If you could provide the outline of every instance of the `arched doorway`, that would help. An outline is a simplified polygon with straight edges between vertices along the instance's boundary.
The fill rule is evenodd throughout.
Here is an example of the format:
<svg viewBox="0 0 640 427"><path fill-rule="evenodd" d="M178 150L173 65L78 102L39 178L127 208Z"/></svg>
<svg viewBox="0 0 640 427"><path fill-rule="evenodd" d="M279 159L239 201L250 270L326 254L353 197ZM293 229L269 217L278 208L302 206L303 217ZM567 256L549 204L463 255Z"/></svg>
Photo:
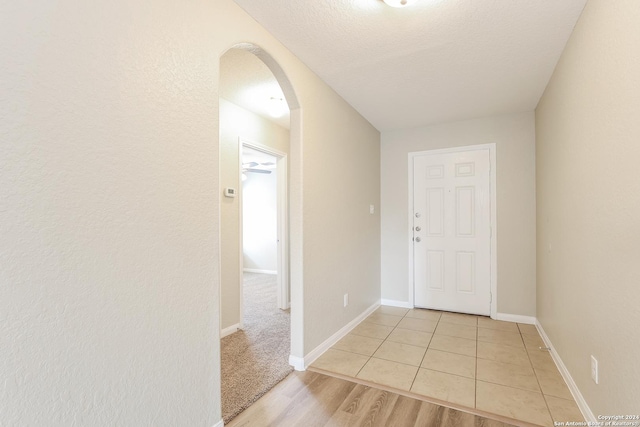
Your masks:
<svg viewBox="0 0 640 427"><path fill-rule="evenodd" d="M223 415L226 423L241 410L271 387L289 372L290 355L302 355L302 290L301 257L293 254L301 254L301 197L295 184L301 180L300 155L300 109L292 86L281 68L269 54L253 44L241 44L232 47L220 58L220 182L222 193L220 197L221 227L221 333L222 397ZM247 289L257 281L266 282L268 278L252 276L249 285L242 267L247 259L242 250L243 242L242 175L256 177L276 171L267 163L254 160L242 160L244 146L279 156L278 165L279 187L287 189L289 203L279 203L278 223L287 230L278 234L278 254L285 261L278 264L277 276L281 295L283 289L290 290L291 301L290 320L287 325L286 354L271 351L282 349L282 313L273 311L256 320L255 312L262 312L267 300L261 300L253 313L249 313L251 298L246 298L247 292L257 292L255 287ZM280 101L290 114L290 120L270 117L269 107ZM261 359L278 359L273 369ZM282 179L281 169L283 162L288 172ZM284 131L280 128L286 128L286 145L282 142ZM284 309L284 305L280 300L277 309ZM276 331L280 331L280 338L273 336ZM264 77L265 72L269 74L272 81ZM277 318L271 326L268 322ZM280 221L283 217L291 221Z"/></svg>

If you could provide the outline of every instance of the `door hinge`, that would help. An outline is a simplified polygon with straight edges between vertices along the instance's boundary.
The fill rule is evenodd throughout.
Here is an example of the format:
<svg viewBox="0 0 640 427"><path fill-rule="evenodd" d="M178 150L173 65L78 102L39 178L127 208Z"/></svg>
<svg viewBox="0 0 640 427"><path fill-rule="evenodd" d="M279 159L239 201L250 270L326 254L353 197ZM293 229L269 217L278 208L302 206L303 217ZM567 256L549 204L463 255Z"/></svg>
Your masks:
<svg viewBox="0 0 640 427"><path fill-rule="evenodd" d="M490 225L490 239L492 236L492 228Z"/></svg>
<svg viewBox="0 0 640 427"><path fill-rule="evenodd" d="M490 303L492 303L492 292L490 292Z"/></svg>

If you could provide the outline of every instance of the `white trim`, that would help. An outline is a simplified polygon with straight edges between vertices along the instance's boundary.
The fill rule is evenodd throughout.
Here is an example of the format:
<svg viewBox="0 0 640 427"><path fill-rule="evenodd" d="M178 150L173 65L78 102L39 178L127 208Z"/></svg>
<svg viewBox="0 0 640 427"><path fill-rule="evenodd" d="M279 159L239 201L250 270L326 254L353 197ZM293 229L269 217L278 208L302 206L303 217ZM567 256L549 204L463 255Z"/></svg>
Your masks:
<svg viewBox="0 0 640 427"><path fill-rule="evenodd" d="M405 308L414 308L414 306L408 302L386 299L381 299L381 305L386 306L396 307Z"/></svg>
<svg viewBox="0 0 640 427"><path fill-rule="evenodd" d="M408 234L407 238L408 244L408 304L415 308L414 300L415 292L414 265L413 229L412 225L413 223L414 201L413 195L414 193L414 184L413 180L414 176L414 158L417 153L410 152L408 156L408 220L407 224L408 228Z"/></svg>
<svg viewBox="0 0 640 427"><path fill-rule="evenodd" d="M492 316L493 319L502 321L522 323L523 324L528 324L535 325L537 321L535 317L531 316L518 315L514 314L501 313L497 313L495 317Z"/></svg>
<svg viewBox="0 0 640 427"><path fill-rule="evenodd" d="M490 245L491 257L491 309L490 316L497 316L498 297L497 284L497 256L498 258L497 245L498 228L497 219L497 156L496 151L497 147L495 143L485 144L489 145L490 163L490 204L491 241Z"/></svg>
<svg viewBox="0 0 640 427"><path fill-rule="evenodd" d="M220 420L215 424L211 427L224 427L224 420L222 419Z"/></svg>
<svg viewBox="0 0 640 427"><path fill-rule="evenodd" d="M293 366L295 370L303 371L319 357L346 335L379 307L380 303L376 302L357 317L339 330L309 353L303 358L290 355L289 360L289 364Z"/></svg>
<svg viewBox="0 0 640 427"><path fill-rule="evenodd" d="M238 323L233 325L226 328L222 329L220 334L220 338L223 338L236 332L241 329L241 327L240 323Z"/></svg>
<svg viewBox="0 0 640 427"><path fill-rule="evenodd" d="M298 107L293 108L290 103L291 110L289 151L290 155L289 184L289 207L288 211L289 239L288 243L289 247L289 298L291 309L290 313L291 319L291 354L302 356L304 352L305 325L304 312L305 305L304 292L304 249L303 198L303 126L304 120L302 108Z"/></svg>
<svg viewBox="0 0 640 427"><path fill-rule="evenodd" d="M412 227L414 210L413 201L414 186L413 181L414 170L413 165L414 158L422 155L445 154L459 152L478 150L489 150L490 160L490 225L491 229L490 246L490 290L491 294L490 311L490 316L495 319L498 315L497 310L497 302L498 298L497 285L497 237L498 233L497 218L497 171L496 143L488 143L484 144L438 149L408 153L408 248L409 260L408 291L409 299L408 303L413 309L414 305L414 294L415 290L414 277L413 231Z"/></svg>
<svg viewBox="0 0 640 427"><path fill-rule="evenodd" d="M291 365L297 371L305 371L306 369L304 361L304 358L303 358L296 356L290 355L289 358L289 365Z"/></svg>
<svg viewBox="0 0 640 427"><path fill-rule="evenodd" d="M596 423L598 421L585 400L568 370L548 337L539 321L536 320L535 325L545 344L549 349L550 354L567 385L583 416L587 422Z"/></svg>
<svg viewBox="0 0 640 427"><path fill-rule="evenodd" d="M243 275L244 267L243 228L243 181L242 177L243 171L243 147L242 138L238 137L238 186L237 196L238 204L238 228L239 246L238 261L239 271L238 296L239 302L238 306L239 316L239 328L244 328L244 280Z"/></svg>
<svg viewBox="0 0 640 427"><path fill-rule="evenodd" d="M288 190L288 156L285 155L277 158L277 167L276 171L277 177L277 234L278 238L277 271L279 271L278 278L279 291L278 296L279 307L282 309L288 309L290 305L289 250L289 208L288 203L289 197Z"/></svg>
<svg viewBox="0 0 640 427"><path fill-rule="evenodd" d="M277 270L267 270L257 269L247 268L243 268L244 273L245 272L254 273L266 274L273 275L277 275Z"/></svg>

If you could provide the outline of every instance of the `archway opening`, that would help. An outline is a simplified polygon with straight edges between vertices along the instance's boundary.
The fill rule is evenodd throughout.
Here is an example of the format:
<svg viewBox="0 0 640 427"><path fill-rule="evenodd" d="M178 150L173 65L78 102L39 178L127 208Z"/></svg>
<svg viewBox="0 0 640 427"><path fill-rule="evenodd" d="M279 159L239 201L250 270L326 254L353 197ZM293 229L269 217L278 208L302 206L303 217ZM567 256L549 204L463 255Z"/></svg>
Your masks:
<svg viewBox="0 0 640 427"><path fill-rule="evenodd" d="M220 238L221 272L220 297L221 331L222 411L226 423L290 372L289 361L302 358L302 271L301 194L297 192L301 187L301 155L301 115L299 105L291 84L279 64L265 51L251 43L232 46L220 59L220 143L219 164L221 193L220 200L221 233ZM277 232L276 245L267 245L252 252L243 250L245 245L260 244L253 241L249 243L244 221L252 221L252 226L269 217L266 206L256 206L256 200L244 200L245 196L256 193L255 188L266 188L267 177L276 178ZM267 263L273 256L265 254L275 246L277 265ZM243 182L251 184L250 190L243 191ZM244 204L251 206L251 210L243 209ZM268 276L275 271L275 280ZM273 156L272 162L264 156Z"/></svg>

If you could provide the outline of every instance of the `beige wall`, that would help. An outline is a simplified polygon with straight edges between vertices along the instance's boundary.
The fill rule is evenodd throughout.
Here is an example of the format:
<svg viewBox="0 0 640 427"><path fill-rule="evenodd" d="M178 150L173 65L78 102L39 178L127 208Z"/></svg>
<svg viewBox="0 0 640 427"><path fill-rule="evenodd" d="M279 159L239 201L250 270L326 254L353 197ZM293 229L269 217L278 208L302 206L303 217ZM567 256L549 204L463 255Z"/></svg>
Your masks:
<svg viewBox="0 0 640 427"><path fill-rule="evenodd" d="M636 414L640 413L640 263L640 118L640 3L636 0L590 0L578 22L536 111L537 156L538 288L538 318L595 415ZM590 355L599 360L600 382L597 386L590 378Z"/></svg>
<svg viewBox="0 0 640 427"><path fill-rule="evenodd" d="M304 354L308 354L330 336L380 299L380 133L371 126L353 126L363 119L333 92L317 92L312 101L305 106L302 121L305 126L303 163L305 172L303 181L304 209L302 217L304 228L304 319ZM342 296L349 292L349 305L344 309ZM375 213L369 214L369 205L374 205ZM292 288L292 305L296 296Z"/></svg>
<svg viewBox="0 0 640 427"><path fill-rule="evenodd" d="M300 302L294 333L304 331L291 348L299 356L337 330L379 296L379 223L376 216L368 216L368 202L378 200L379 133L231 0L149 1L100 0L91 2L61 1L12 2L2 6L0 32L0 209L0 376L0 409L4 423L23 425L214 425L220 420L219 311L220 202L218 102L219 56L238 42L253 42L263 47L283 68L303 109L295 112L303 120L291 129L303 138L291 147L294 209L292 223L297 239L295 257L301 266L292 273L300 289L291 289ZM351 310L343 310L340 292L353 285Z"/></svg>
<svg viewBox="0 0 640 427"><path fill-rule="evenodd" d="M270 147L284 153L289 153L289 131L282 127L266 119L221 98L220 99L220 179L221 189L228 187L239 189L241 185L239 178L239 138ZM221 325L223 329L240 323L240 306L241 290L240 283L241 279L240 270L240 203L239 197L233 198L225 197L220 193L221 209Z"/></svg>
<svg viewBox="0 0 640 427"><path fill-rule="evenodd" d="M436 149L490 143L496 143L497 165L497 284L498 288L497 303L498 313L531 316L535 315L536 300L535 279L535 146L534 117L533 112L486 118L383 133L381 143L382 173L382 235L381 282L383 299L405 302L409 300L408 274L409 270L408 257L408 153Z"/></svg>

